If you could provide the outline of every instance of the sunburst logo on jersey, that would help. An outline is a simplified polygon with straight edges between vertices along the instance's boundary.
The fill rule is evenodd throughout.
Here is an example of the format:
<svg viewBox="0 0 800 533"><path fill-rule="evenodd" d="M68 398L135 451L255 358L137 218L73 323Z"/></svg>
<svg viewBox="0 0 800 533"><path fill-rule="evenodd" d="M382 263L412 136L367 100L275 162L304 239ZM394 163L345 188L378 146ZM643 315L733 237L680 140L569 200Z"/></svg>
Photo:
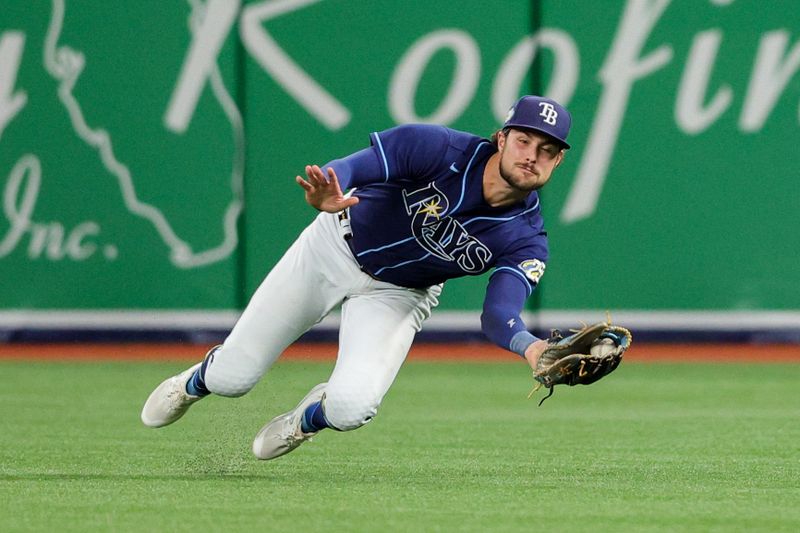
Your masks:
<svg viewBox="0 0 800 533"><path fill-rule="evenodd" d="M440 213L439 213L442 208L438 199L433 199L426 203L425 203L420 207L418 212L423 214L430 215L438 219L440 218Z"/></svg>

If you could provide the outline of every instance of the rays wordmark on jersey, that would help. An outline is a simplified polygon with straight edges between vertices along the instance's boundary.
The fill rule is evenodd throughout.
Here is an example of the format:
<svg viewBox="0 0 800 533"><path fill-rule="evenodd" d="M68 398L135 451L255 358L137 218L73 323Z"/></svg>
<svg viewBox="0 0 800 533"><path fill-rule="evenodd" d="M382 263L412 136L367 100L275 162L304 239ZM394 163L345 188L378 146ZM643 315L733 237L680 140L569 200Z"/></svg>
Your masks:
<svg viewBox="0 0 800 533"><path fill-rule="evenodd" d="M425 186L410 192L403 188L403 199L407 213L411 218L412 233L419 245L434 256L446 261L453 261L467 273L478 273L484 270L492 255L488 247L469 234L460 222L449 216L443 216L450 206L447 197L431 182Z"/></svg>

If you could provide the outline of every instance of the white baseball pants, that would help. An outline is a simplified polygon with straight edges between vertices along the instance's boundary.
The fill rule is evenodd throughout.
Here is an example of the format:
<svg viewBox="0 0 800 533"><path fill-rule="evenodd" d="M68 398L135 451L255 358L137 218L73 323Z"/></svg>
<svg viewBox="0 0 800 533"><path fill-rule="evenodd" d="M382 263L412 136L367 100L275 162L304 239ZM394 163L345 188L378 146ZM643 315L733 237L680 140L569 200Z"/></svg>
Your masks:
<svg viewBox="0 0 800 533"><path fill-rule="evenodd" d="M338 430L356 429L371 419L394 380L407 355L414 337L437 304L442 285L421 289L411 289L376 280L360 270L341 233L337 215L321 213L293 244L260 285L228 337L206 370L205 383L211 392L225 396L240 396L250 391L289 345L338 306L342 308L337 361L325 391L324 410L327 420Z"/></svg>

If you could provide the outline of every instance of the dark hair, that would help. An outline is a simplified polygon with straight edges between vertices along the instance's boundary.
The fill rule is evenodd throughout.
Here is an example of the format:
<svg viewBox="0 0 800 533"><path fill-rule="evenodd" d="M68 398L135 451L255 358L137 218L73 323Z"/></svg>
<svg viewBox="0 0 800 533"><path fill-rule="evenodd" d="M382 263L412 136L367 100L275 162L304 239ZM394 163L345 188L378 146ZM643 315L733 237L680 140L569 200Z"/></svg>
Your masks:
<svg viewBox="0 0 800 533"><path fill-rule="evenodd" d="M498 145L498 135L502 132L506 137L511 128L506 127L508 128L503 128L499 130L496 130L490 137L490 141L497 149Z"/></svg>

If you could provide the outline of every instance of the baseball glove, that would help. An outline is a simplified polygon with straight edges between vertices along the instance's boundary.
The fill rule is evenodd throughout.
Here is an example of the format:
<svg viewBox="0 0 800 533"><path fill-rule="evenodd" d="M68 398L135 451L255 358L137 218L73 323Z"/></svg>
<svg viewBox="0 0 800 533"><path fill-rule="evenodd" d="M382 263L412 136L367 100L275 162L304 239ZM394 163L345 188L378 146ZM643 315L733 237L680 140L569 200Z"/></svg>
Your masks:
<svg viewBox="0 0 800 533"><path fill-rule="evenodd" d="M549 394L539 402L539 406L553 394L555 385L565 384L571 386L579 384L586 385L593 383L615 370L620 363L624 353L631 346L632 338L630 331L623 327L611 325L605 322L589 325L564 338L558 330L553 330L547 347L538 360L533 376L538 383L529 397L543 386L551 390Z"/></svg>

